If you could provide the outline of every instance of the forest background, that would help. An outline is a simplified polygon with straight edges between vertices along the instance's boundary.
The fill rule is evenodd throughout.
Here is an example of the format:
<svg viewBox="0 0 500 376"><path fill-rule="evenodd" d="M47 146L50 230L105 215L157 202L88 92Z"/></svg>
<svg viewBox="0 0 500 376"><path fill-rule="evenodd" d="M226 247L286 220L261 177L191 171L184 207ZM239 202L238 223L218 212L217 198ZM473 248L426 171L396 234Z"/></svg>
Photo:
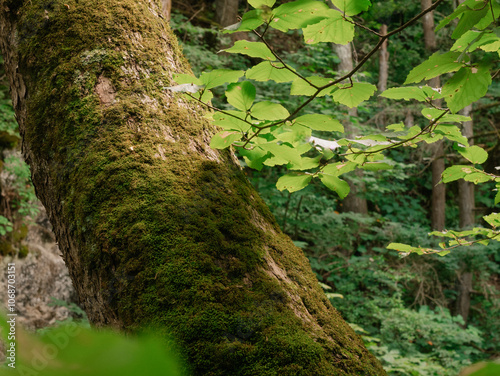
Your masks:
<svg viewBox="0 0 500 376"><path fill-rule="evenodd" d="M333 304L364 339L367 346L381 361L390 375L457 375L463 367L481 360L497 358L500 352L500 283L499 278L500 244L495 242L454 249L446 256L410 254L401 258L401 253L386 248L391 241L436 249L441 240L427 236L433 230L469 228L475 225L487 226L481 217L495 211L493 182L474 186L472 197L462 193L459 182L446 184L446 189L436 193L436 169L462 163L463 159L450 142L439 142L415 149L409 148L388 151L394 168L381 171L365 171L348 175L352 193L343 201L333 192L321 184L314 183L297 192L279 191L275 183L285 172L284 168L263 166L260 172L247 168L247 175L270 207L283 229L308 256L312 266ZM219 53L235 41L252 38L245 34L222 34L220 28L237 22L237 15L251 9L247 3L230 0L218 0L214 2L172 2L170 22L196 75L215 69L245 70L256 61L247 56ZM0 105L0 146L3 150L2 173L9 177L2 185L0 228L2 255L25 256L31 251L23 242L28 224L37 216L38 206L29 178L29 170L17 152L19 137L5 79L2 80ZM426 44L425 23L417 22L390 39L379 56L368 61L356 75L356 80L377 85L380 91L403 84L411 67L415 67L437 50L448 51L453 43L450 29L442 29L436 33L434 47ZM302 36L295 32L267 36L277 52L305 77L314 74L337 76L363 58L377 41L373 34L358 28L354 41L347 48L325 43L302 47ZM375 97L350 110L326 97L316 98L309 110L341 119L346 129L368 132L380 131L390 124L402 122L408 127L423 123L419 116L424 105L417 102L389 101L380 97ZM494 80L486 95L466 110L473 120L473 131L468 134L469 141L484 148L490 154L483 170L492 174L500 163L500 131L498 127L500 95L498 80ZM363 25L375 30L392 30L402 25L421 10L424 3L403 0L376 2L362 15ZM299 105L298 97L290 96L283 85L268 81L254 83L257 88L257 100L268 100L291 109ZM459 4L445 3L432 14L437 24ZM215 107L228 110L223 91L216 88L212 102ZM74 319L83 319L84 314L75 307Z"/></svg>

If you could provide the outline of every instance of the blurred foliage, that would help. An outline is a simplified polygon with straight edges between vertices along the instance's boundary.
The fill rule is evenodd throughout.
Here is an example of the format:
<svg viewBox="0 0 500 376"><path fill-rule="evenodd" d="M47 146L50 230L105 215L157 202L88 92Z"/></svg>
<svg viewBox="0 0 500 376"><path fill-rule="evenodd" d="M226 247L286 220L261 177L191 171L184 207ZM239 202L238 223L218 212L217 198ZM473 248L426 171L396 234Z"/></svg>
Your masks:
<svg viewBox="0 0 500 376"><path fill-rule="evenodd" d="M162 375L167 376L180 376L184 374L173 345L155 337L152 330L144 335L127 337L110 330L92 330L87 327L71 322L53 328L47 329L35 336L23 331L17 324L14 349L15 355L15 368L9 367L12 361L9 351L12 340L8 340L6 335L9 331L6 317L0 317L2 338L7 345L7 358L5 363L0 366L0 375L9 375L66 376L70 374L74 376L135 376L139 375L150 376Z"/></svg>

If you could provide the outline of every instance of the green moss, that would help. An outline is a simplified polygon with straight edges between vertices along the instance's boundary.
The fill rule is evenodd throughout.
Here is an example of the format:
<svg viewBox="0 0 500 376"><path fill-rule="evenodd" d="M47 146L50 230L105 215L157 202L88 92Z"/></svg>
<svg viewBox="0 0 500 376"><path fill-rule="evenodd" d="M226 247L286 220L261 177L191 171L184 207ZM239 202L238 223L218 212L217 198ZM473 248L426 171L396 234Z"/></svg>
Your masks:
<svg viewBox="0 0 500 376"><path fill-rule="evenodd" d="M325 298L303 254L280 231L273 217L227 152L205 151L207 134L213 131L198 107L162 91L171 83L172 72L188 72L188 67L167 25L148 8L148 3L128 0L77 1L31 0L20 10L20 69L27 77L29 97L25 136L38 164L48 169L33 177L35 185L44 190L42 198L78 247L80 261L78 270L72 270L72 276L90 276L101 283L99 294L106 303L101 309L110 311L122 328L132 331L151 325L166 335L172 332L182 349L190 370L196 375L369 375L384 374L378 364ZM105 103L95 89L105 76L111 84L114 98ZM89 305L87 310L98 325L106 324L106 312L92 312L97 308ZM83 301L91 301L95 296L74 281ZM267 259L272 259L285 276L273 276ZM57 237L64 234L55 225ZM45 184L47 178L50 182L50 191Z"/></svg>
<svg viewBox="0 0 500 376"><path fill-rule="evenodd" d="M25 258L29 253L29 249L26 245L22 245L19 249L18 253L18 257L21 258Z"/></svg>
<svg viewBox="0 0 500 376"><path fill-rule="evenodd" d="M25 224L21 224L19 227L19 228L13 230L12 233L12 241L17 244L18 243L25 239L28 233L28 226Z"/></svg>
<svg viewBox="0 0 500 376"><path fill-rule="evenodd" d="M0 255L5 256L14 254L14 251L11 243L7 241L0 241Z"/></svg>

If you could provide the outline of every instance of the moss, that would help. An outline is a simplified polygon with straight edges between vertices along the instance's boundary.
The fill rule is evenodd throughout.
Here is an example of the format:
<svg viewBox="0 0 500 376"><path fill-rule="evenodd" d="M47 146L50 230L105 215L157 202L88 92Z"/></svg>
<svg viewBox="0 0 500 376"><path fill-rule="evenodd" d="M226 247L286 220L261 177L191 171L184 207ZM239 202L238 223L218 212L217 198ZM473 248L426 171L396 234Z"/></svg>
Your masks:
<svg viewBox="0 0 500 376"><path fill-rule="evenodd" d="M6 241L2 241L4 240L0 241L0 255L5 256L14 254L14 250L11 243Z"/></svg>
<svg viewBox="0 0 500 376"><path fill-rule="evenodd" d="M29 249L26 245L22 245L19 249L18 253L18 257L20 258L24 258L28 255L29 251Z"/></svg>
<svg viewBox="0 0 500 376"><path fill-rule="evenodd" d="M28 233L28 227L26 224L23 224L19 225L19 228L13 230L12 233L12 241L17 244L18 243L25 239Z"/></svg>
<svg viewBox="0 0 500 376"><path fill-rule="evenodd" d="M20 70L27 78L29 98L25 136L37 164L46 170L36 170L32 179L55 220L54 226L59 242L65 244L67 235L78 246L79 268L69 265L73 278L91 278L100 289L92 291L76 280L75 286L83 302L91 301L98 293L106 305L88 305L85 310L98 326L112 321L132 332L150 324L163 334L172 333L182 348L189 370L196 375L369 375L384 374L379 365L327 301L318 285L305 257L279 229L274 218L227 152L206 151L206 138L213 128L203 117L199 107L163 91L171 82L172 74L189 70L168 27L150 10L147 2L127 0L77 1L31 0L20 11ZM103 76L110 81L113 100L105 102L96 89ZM268 259L272 260L284 276L274 275Z"/></svg>

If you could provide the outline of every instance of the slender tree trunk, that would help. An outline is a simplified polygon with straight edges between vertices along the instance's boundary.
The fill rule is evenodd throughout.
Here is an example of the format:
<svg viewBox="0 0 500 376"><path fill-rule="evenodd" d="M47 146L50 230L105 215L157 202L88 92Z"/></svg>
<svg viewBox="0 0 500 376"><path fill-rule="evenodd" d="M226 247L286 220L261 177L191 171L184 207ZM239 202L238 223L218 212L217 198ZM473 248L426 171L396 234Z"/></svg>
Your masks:
<svg viewBox="0 0 500 376"><path fill-rule="evenodd" d="M441 176L445 169L444 156L444 145L442 141L439 141L433 144L432 180L432 198L431 221L431 227L435 230L442 231L445 227L445 208L446 194L445 185L438 182L441 180ZM434 12L428 12L423 18L423 25L425 48L432 53L436 50L436 41L434 29ZM440 87L440 77L435 77L429 81L429 85L436 88ZM432 5L432 0L421 0L421 5L422 9L426 9Z"/></svg>
<svg viewBox="0 0 500 376"><path fill-rule="evenodd" d="M343 201L343 212L352 212L364 214L368 214L367 202L363 195L366 190L364 182L361 180L364 173L360 170L356 170L354 173L358 178L356 183L350 179L346 179L351 189L349 194ZM334 45L335 51L340 60L338 68L338 72L350 72L353 68L353 61L351 44L344 45ZM356 133L356 129L350 120L351 117L357 117L357 108L348 109L349 120L344 121L344 128L347 137L353 137Z"/></svg>
<svg viewBox="0 0 500 376"><path fill-rule="evenodd" d="M456 313L462 316L464 323L463 327L467 326L468 317L470 312L470 296L472 289L473 285L473 274L469 270L464 272L459 272L457 275L457 283L458 297L456 303Z"/></svg>
<svg viewBox="0 0 500 376"><path fill-rule="evenodd" d="M387 89L388 76L389 64L389 53L387 47L387 40L385 40L382 45L380 49L379 56L379 72L378 89L381 93ZM380 30L380 35L387 35L387 25L382 23Z"/></svg>
<svg viewBox="0 0 500 376"><path fill-rule="evenodd" d="M437 47L434 29L434 12L433 11L426 13L423 17L423 21L424 41L426 49L430 51L435 51ZM421 6L422 10L429 8L433 4L432 0L421 0Z"/></svg>
<svg viewBox="0 0 500 376"><path fill-rule="evenodd" d="M461 179L458 181L459 199L459 225L461 229L471 228L474 224L474 210L475 206L474 187L473 183ZM471 292L473 287L473 274L468 264L462 262L462 270L458 275L458 296L456 304L456 312L462 316L466 327L470 309ZM463 123L462 134L469 139L469 144L473 144L473 120ZM472 104L465 107L460 113L465 116L471 116L472 108ZM459 3L461 3L465 0L460 0Z"/></svg>
<svg viewBox="0 0 500 376"><path fill-rule="evenodd" d="M215 0L215 21L222 27L226 27L234 24L238 22L238 12L239 0ZM245 39L245 33L240 32L230 34L230 38L233 43L238 40ZM230 46L222 45L221 48L225 48Z"/></svg>
<svg viewBox="0 0 500 376"><path fill-rule="evenodd" d="M37 195L45 206L79 298L92 323L97 326L108 325L131 332L151 325L161 334L171 333L177 341L193 375L385 375L377 360L366 350L361 340L341 318L324 295L303 253L282 233L268 209L244 176L230 151L215 151L208 147L213 128L198 105L162 88L171 85L173 73L190 72L172 33L161 14L161 1L91 0L18 1L2 0L0 11L1 46L12 89L12 97L23 140L23 153L30 166Z"/></svg>
<svg viewBox="0 0 500 376"><path fill-rule="evenodd" d="M166 21L170 21L171 14L172 0L162 0L162 13L166 20Z"/></svg>
<svg viewBox="0 0 500 376"><path fill-rule="evenodd" d="M224 27L234 24L238 22L238 8L239 0L215 0L215 21Z"/></svg>
<svg viewBox="0 0 500 376"><path fill-rule="evenodd" d="M474 223L474 210L475 206L474 189L474 184L461 179L458 181L459 195L459 224L460 228L465 228L472 227ZM463 127L462 131L463 135L469 139L471 144L473 141L473 121L472 120L463 123ZM472 108L471 104L462 110L462 115L466 116L470 116Z"/></svg>

